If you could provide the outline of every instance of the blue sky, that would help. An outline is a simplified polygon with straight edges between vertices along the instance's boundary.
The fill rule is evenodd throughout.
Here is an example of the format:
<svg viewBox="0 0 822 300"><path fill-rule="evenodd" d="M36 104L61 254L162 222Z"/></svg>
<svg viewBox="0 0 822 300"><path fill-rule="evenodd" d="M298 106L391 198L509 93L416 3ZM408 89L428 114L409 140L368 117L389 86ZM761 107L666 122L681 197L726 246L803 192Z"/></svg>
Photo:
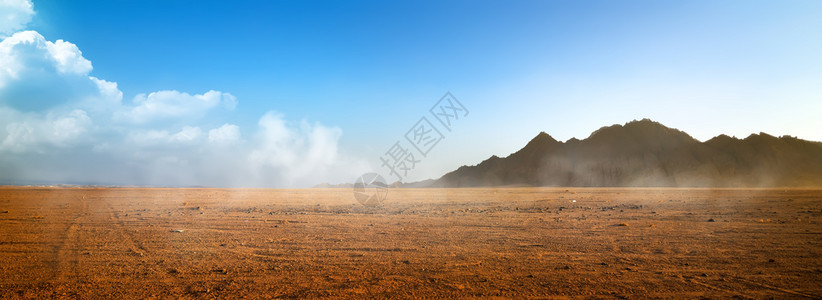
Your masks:
<svg viewBox="0 0 822 300"><path fill-rule="evenodd" d="M29 16L30 21L4 25L7 46L16 32L35 31L44 43L62 40L75 46L92 67L75 67L70 78L58 67L50 75L47 62L21 58L21 52L1 64L24 63L31 77L11 78L0 88L0 107L5 107L5 121L0 120L3 179L38 180L115 181L120 184L262 186L304 186L323 181L340 182L367 170L381 171L379 157L449 90L471 111L405 179L435 178L463 164L476 164L491 155L507 156L543 130L560 140L583 138L600 127L646 117L685 131L702 141L722 133L741 137L760 132L822 140L822 1L361 1L264 1L240 3L219 1L34 1L32 13L9 6L5 13ZM120 97L114 95L87 77L115 84ZM55 134L57 125L73 124L68 136ZM231 146L213 146L218 137L228 137ZM34 91L44 92L36 102L26 98ZM77 162L55 167L59 158ZM38 50L18 50L35 56Z"/></svg>

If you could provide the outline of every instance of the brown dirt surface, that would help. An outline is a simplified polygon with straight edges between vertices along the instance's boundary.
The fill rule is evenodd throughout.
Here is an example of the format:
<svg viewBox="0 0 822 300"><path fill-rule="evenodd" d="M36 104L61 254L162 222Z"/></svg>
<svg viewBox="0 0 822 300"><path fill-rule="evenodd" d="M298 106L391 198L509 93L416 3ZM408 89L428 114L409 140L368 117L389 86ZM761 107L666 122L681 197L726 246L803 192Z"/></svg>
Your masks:
<svg viewBox="0 0 822 300"><path fill-rule="evenodd" d="M671 297L822 298L822 190L784 189L676 189L536 188L391 189L383 206L367 207L356 204L350 189L309 189L287 190L241 189L43 188L0 187L0 298L311 298L318 297L341 298L499 297L506 298L622 298Z"/></svg>

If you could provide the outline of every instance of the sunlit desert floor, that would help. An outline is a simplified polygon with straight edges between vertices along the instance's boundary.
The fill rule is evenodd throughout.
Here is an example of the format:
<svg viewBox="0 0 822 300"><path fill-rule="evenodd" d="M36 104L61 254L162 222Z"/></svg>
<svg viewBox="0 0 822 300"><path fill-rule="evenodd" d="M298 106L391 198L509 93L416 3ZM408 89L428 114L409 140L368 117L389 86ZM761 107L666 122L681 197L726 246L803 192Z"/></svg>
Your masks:
<svg viewBox="0 0 822 300"><path fill-rule="evenodd" d="M424 297L631 297L822 297L822 190L523 188L441 189L390 189L383 207L365 207L356 202L350 189L305 189L301 190L7 188L0 188L0 298L163 298L386 297L401 298Z"/></svg>

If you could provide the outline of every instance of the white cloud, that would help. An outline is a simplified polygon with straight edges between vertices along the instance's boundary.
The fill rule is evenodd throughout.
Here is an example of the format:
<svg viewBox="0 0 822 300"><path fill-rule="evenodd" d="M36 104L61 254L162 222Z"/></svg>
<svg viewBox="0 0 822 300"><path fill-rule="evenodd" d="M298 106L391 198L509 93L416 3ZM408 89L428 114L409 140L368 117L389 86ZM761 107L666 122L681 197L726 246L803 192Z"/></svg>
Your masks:
<svg viewBox="0 0 822 300"><path fill-rule="evenodd" d="M212 110L233 111L238 99L231 94L213 90L200 94L191 94L174 90L159 91L135 96L133 103L123 103L123 94L116 83L91 76L92 66L76 45L64 41L50 42L37 32L24 30L0 41L0 166L0 180L28 176L38 179L67 180L127 184L241 186L281 187L308 186L325 181L339 182L349 180L369 168L361 160L341 159L338 147L342 129L302 121L292 125L281 115L271 112L264 114L259 120L257 128L250 128L250 139L244 139L239 125L227 123L204 132L202 123L226 115L208 115ZM100 166L99 170L89 171L89 165Z"/></svg>
<svg viewBox="0 0 822 300"><path fill-rule="evenodd" d="M207 111L219 105L223 106L229 110L233 110L237 102L235 97L227 93L212 90L203 94L193 95L186 93L173 90L167 90L150 93L149 95L143 94L137 95L133 101L136 106L120 114L123 118L136 123L142 123L150 121L174 118L195 116L196 117L201 116Z"/></svg>
<svg viewBox="0 0 822 300"><path fill-rule="evenodd" d="M184 143L191 142L196 140L203 136L203 132L199 127L185 126L177 133L171 136L171 142Z"/></svg>
<svg viewBox="0 0 822 300"><path fill-rule="evenodd" d="M201 94L191 94L175 90L166 90L136 95L130 103L123 103L123 94L116 83L91 76L92 64L73 43L61 40L52 43L35 31L12 32L22 29L34 13L30 2L0 0L0 36L6 32L12 35L0 40L0 180L60 181L169 186L186 185L274 187L309 186L323 181L346 182L370 167L361 160L342 158L338 146L342 129L304 121L293 124L274 112L265 113L259 120L257 128L250 128L245 136L240 126L226 122L220 127L212 127L237 107L237 98L228 93L211 90ZM202 128L213 128L206 132Z"/></svg>
<svg viewBox="0 0 822 300"><path fill-rule="evenodd" d="M5 104L22 111L42 111L46 108L78 101L87 101L87 107L93 107L98 103L119 103L122 96L118 92L112 91L111 83L87 76L92 69L91 62L84 58L80 50L73 44L60 40L52 43L35 31L22 31L0 41L0 104ZM116 90L116 84L112 89Z"/></svg>
<svg viewBox="0 0 822 300"><path fill-rule="evenodd" d="M91 62L84 58L76 45L60 40L53 42L48 41L36 31L24 31L16 33L0 42L0 54L4 55L0 63L3 71L0 83L5 83L10 79L18 79L22 73L29 67L52 69L62 74L68 74L87 75L92 69Z"/></svg>
<svg viewBox="0 0 822 300"><path fill-rule="evenodd" d="M32 17L34 14L33 6L30 0L0 0L0 37L2 37L22 29L24 28L26 24L30 22Z"/></svg>
<svg viewBox="0 0 822 300"><path fill-rule="evenodd" d="M212 90L202 94L193 95L173 90L159 91L134 97L134 105L122 105L123 96L116 83L100 79L89 75L93 68L91 62L82 56L82 53L76 45L62 40L51 42L35 31L24 31L16 33L0 42L0 104L5 104L22 111L41 111L45 108L68 104L79 106L90 112L115 112L114 119L138 123L181 117L201 117L209 110L220 106L229 111L237 106L237 98L230 94Z"/></svg>
<svg viewBox="0 0 822 300"><path fill-rule="evenodd" d="M51 129L50 135L48 135L55 144L60 144L71 141L84 134L88 129L89 125L91 125L91 120L85 111L77 109L65 115L59 117L54 120L50 129Z"/></svg>
<svg viewBox="0 0 822 300"><path fill-rule="evenodd" d="M66 112L53 111L45 115L33 114L24 114L8 108L0 107L0 153L4 152L19 153L29 151L41 152L51 148L65 148L76 144L83 139L92 126L92 121L84 110L77 109Z"/></svg>
<svg viewBox="0 0 822 300"><path fill-rule="evenodd" d="M337 146L342 133L341 129L334 127L328 127L318 124L311 125L304 121L297 127L289 127L283 117L273 112L268 112L258 121L259 130L255 141L256 145L249 155L250 162L259 169L268 167L280 170L284 181L291 183L304 183L305 178L311 178L315 180L325 174L338 163L338 151Z"/></svg>
<svg viewBox="0 0 822 300"><path fill-rule="evenodd" d="M240 140L241 136L239 127L237 125L229 124L225 124L218 128L211 129L208 134L208 138L209 142L213 143L224 144L228 144L236 142Z"/></svg>
<svg viewBox="0 0 822 300"><path fill-rule="evenodd" d="M174 146L191 144L199 139L203 136L203 132L199 127L193 126L184 126L181 130L175 133L169 133L169 131L163 130L134 131L130 133L127 139L129 141L135 146L140 147L155 146L159 145L164 146Z"/></svg>
<svg viewBox="0 0 822 300"><path fill-rule="evenodd" d="M269 111L259 120L258 125L260 129L257 136L259 143L259 148L255 150L251 154L251 158L254 163L283 167L296 160L296 150L291 147L294 143L298 143L303 141L294 138L294 133L286 127L285 121L281 116Z"/></svg>
<svg viewBox="0 0 822 300"><path fill-rule="evenodd" d="M62 40L58 40L54 43L47 41L45 43L47 48L52 57L55 61L58 72L62 73L83 74L88 74L92 69L91 62L84 58L81 52L76 45ZM27 31L23 33L30 33L42 39L44 37L33 31Z"/></svg>
<svg viewBox="0 0 822 300"><path fill-rule="evenodd" d="M122 101L123 96L122 92L118 89L117 83L105 81L89 75L89 79L96 84L100 97L93 97L84 99L84 102L80 104L82 105L96 111L110 111L118 109Z"/></svg>

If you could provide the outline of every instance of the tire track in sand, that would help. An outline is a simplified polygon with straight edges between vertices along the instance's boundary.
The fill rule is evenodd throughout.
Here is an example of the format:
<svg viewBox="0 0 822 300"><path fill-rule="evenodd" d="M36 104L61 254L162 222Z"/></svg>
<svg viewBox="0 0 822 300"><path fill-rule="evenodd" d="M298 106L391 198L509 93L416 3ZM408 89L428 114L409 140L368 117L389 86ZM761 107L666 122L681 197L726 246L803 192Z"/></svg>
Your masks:
<svg viewBox="0 0 822 300"><path fill-rule="evenodd" d="M87 219L88 207L88 202L85 195L76 198L73 204L70 199L69 208L79 203L80 210L75 217L71 220L60 238L58 244L53 253L54 261L55 265L48 281L55 283L62 283L66 282L76 274L79 265L80 255L79 238L80 225Z"/></svg>
<svg viewBox="0 0 822 300"><path fill-rule="evenodd" d="M157 254L146 247L142 240L140 240L130 228L135 227L132 225L128 225L121 215L108 199L102 199L110 221L116 225L116 229L112 231L113 237L110 234L110 238L114 238L122 244L127 250L127 254L136 257L146 269L150 270L152 274L157 274L160 281L171 287L182 290L185 285L184 281L176 276L172 275L170 270L176 270L166 265L164 260L156 255Z"/></svg>

